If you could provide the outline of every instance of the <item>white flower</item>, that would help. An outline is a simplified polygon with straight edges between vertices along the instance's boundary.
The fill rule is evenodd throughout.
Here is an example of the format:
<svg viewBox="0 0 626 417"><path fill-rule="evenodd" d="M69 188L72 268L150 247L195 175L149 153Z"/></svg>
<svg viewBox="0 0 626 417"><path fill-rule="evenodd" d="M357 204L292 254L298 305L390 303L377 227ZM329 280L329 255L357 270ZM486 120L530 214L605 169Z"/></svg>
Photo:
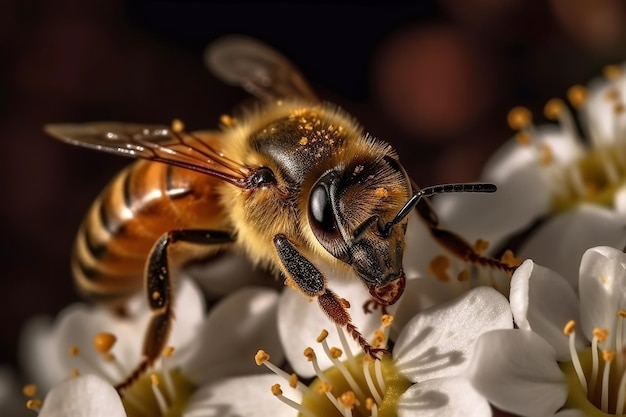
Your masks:
<svg viewBox="0 0 626 417"><path fill-rule="evenodd" d="M515 252L517 256L531 259L564 275L575 274L577 264L570 259L579 259L587 248L600 245L622 248L626 243L626 115L624 109L626 101L626 78L621 67L608 67L605 72L606 79L592 82L588 88L573 86L568 93L571 103L578 111L582 132L576 126L573 116L562 101L555 99L548 102L545 110L547 118L559 120L559 125L533 125L530 112L523 108L514 108L509 115L509 125L519 133L494 154L483 170L481 181L492 182L498 186L498 192L489 195L467 196L448 195L439 197L435 205L438 213L447 226L471 239L482 238L490 242L492 248L501 249L507 246L512 236L517 235Z"/></svg>
<svg viewBox="0 0 626 417"><path fill-rule="evenodd" d="M626 254L610 247L596 247L586 251L582 257L577 296L572 284L552 270L538 265L529 260L525 261L512 278L511 307L518 330L496 330L485 334L478 339L469 373L472 384L498 408L520 416L549 416L622 415L626 409L626 378L625 357L626 337L624 322L626 314Z"/></svg>
<svg viewBox="0 0 626 417"><path fill-rule="evenodd" d="M175 320L168 344L174 347L173 355L168 348L152 370L123 391L124 406L129 416L140 415L147 410L153 415L179 416L186 408L199 406L188 398L197 390L215 380L228 376L247 375L259 370L249 359L259 345L270 346L279 359L283 354L278 338L276 319L278 293L274 290L255 287L241 289L223 299L205 315L204 301L199 291L190 280L182 280L178 286L175 307ZM88 411L111 406L109 397L89 394L98 391L95 387L104 384L117 395L112 387L125 379L140 362L145 326L151 315L144 303L137 302L131 318L121 318L102 308L80 304L73 305L65 309L53 324L38 320L26 329L22 345L25 352L24 360L32 380L46 390L67 378L77 368L79 375L92 374L98 378L69 377L69 381L55 387L44 401L41 415L71 415L70 410L76 410L77 415L94 415ZM111 351L103 355L92 348L93 339L111 333L117 340ZM165 402L160 404L159 396L164 396Z"/></svg>
<svg viewBox="0 0 626 417"><path fill-rule="evenodd" d="M454 301L430 308L414 316L402 329L391 350L382 360L371 361L348 347L339 335L329 343L334 332L313 333L313 327L323 323L305 301L297 303L295 298L280 308L281 339L309 337L309 346L317 340L324 354L318 354L311 348L301 350L294 344L285 350L289 361L300 376L318 376L309 388L274 366L261 351L257 360L279 374L241 378L231 378L209 384L205 389L206 407L223 405L223 416L237 416L225 405L236 401L240 410L258 404L255 416L295 416L299 413L308 416L346 416L350 415L411 416L418 412L420 416L491 416L491 410L487 401L471 387L464 374L473 353L474 342L479 335L492 329L511 329L513 323L509 305L505 297L492 288L482 287L470 291ZM391 316L383 316L383 323L374 335L384 343ZM292 407L281 404L274 399L275 405L265 403L272 394ZM323 373L321 362L331 364ZM245 396L236 395L239 390L250 394ZM274 385L282 379L288 380L280 386ZM276 404L282 405L282 409L276 409ZM349 290L347 283L343 290Z"/></svg>

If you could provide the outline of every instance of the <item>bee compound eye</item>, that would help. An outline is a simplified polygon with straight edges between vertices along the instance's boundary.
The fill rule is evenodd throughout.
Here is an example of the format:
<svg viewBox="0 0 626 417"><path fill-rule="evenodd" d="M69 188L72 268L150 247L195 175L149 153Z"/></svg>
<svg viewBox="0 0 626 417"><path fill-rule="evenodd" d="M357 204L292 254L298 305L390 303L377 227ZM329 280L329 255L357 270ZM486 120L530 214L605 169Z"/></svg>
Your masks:
<svg viewBox="0 0 626 417"><path fill-rule="evenodd" d="M324 183L318 183L311 191L309 199L309 220L316 235L322 234L326 235L336 233L337 229L337 225L333 211L328 190Z"/></svg>

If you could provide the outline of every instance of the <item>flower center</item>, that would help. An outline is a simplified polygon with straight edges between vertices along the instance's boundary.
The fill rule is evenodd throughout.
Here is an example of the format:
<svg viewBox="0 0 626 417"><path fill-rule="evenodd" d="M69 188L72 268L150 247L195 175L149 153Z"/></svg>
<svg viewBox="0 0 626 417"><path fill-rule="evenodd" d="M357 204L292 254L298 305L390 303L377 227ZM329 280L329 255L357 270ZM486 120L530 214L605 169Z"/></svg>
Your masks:
<svg viewBox="0 0 626 417"><path fill-rule="evenodd" d="M559 364L566 377L568 382L569 393L565 408L575 408L583 411L586 416L608 416L623 415L626 411L626 357L625 344L620 330L623 324L624 312L620 312L616 325L616 332L614 343L609 343L609 330L601 328L594 329L591 345L577 351L575 345L575 324L572 320L564 327L564 332L569 338L570 353L573 360ZM608 345L617 346L612 348Z"/></svg>
<svg viewBox="0 0 626 417"><path fill-rule="evenodd" d="M566 161L559 161L554 151L547 142L539 140L537 129L532 122L532 116L529 110L523 107L516 107L509 112L508 121L511 128L517 131L516 136L520 145L529 149L534 153L545 183L552 193L552 211L563 212L583 202L612 207L615 193L626 180L625 108L623 99L615 86L611 86L604 98L612 108L611 130L607 133L601 132L598 125L599 121L592 118L583 121L586 129L581 135L572 115L565 103L559 99L552 99L546 105L544 111L547 118L558 121L563 131L563 137L571 142L571 154ZM587 97L587 91L583 86L575 85L568 92L569 101L575 109L583 105ZM605 76L613 84L621 74L619 68L610 66L605 69Z"/></svg>
<svg viewBox="0 0 626 417"><path fill-rule="evenodd" d="M348 355L342 360L343 350L336 347L329 347L326 339L329 333L324 330L317 340L322 346L325 354L331 359L333 366L324 371L320 369L315 351L310 347L305 350L304 355L314 368L317 377L307 386L298 380L295 374L289 375L269 362L269 355L260 350L255 357L257 364L263 364L289 382L290 386L299 390L302 394L302 401L298 403L284 397L279 385L272 386L272 393L282 401L299 411L299 416L314 417L393 417L397 415L396 408L398 398L412 384L397 371L390 356L386 354L380 359L375 359L363 354L356 356L351 355L348 346L343 346ZM391 323L391 316L383 315L383 327L376 331L373 346L386 346L386 335L384 329ZM338 326L337 331L343 332Z"/></svg>

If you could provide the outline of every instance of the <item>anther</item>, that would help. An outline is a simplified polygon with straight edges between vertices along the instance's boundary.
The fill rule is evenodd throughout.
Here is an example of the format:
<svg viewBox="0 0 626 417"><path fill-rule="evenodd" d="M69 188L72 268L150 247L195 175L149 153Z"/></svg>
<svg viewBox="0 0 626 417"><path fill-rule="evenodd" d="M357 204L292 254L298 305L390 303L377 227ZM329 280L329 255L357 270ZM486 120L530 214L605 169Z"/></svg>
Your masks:
<svg viewBox="0 0 626 417"><path fill-rule="evenodd" d="M565 109L565 105L562 100L557 98L553 98L547 102L544 108L544 113L547 118L551 120L557 120L562 113Z"/></svg>
<svg viewBox="0 0 626 417"><path fill-rule="evenodd" d="M571 320L566 323L563 330L564 334L568 336L570 356L579 381L579 383L584 394L586 396L588 392L588 388L586 380L579 357L576 350L575 343L575 330L576 324L574 320Z"/></svg>
<svg viewBox="0 0 626 417"><path fill-rule="evenodd" d="M592 332L592 335L597 338L599 343L604 343L609 334L609 333L608 329L604 328L594 328Z"/></svg>
<svg viewBox="0 0 626 417"><path fill-rule="evenodd" d="M270 355L268 354L263 350L258 350L254 358L255 359L255 363L259 366L263 364L270 359Z"/></svg>
<svg viewBox="0 0 626 417"><path fill-rule="evenodd" d="M574 85L568 89L567 94L568 99L574 108L579 108L583 105L586 100L587 96L587 90L584 86L580 85Z"/></svg>
<svg viewBox="0 0 626 417"><path fill-rule="evenodd" d="M319 344L320 343L326 339L328 337L329 333L326 329L322 330L320 334L317 338L316 340Z"/></svg>
<svg viewBox="0 0 626 417"><path fill-rule="evenodd" d="M99 353L104 354L109 352L115 344L117 340L116 336L110 333L103 332L99 333L94 337L93 342L94 347Z"/></svg>
<svg viewBox="0 0 626 417"><path fill-rule="evenodd" d="M443 255L438 255L431 260L428 267L428 272L440 281L445 282L451 281L447 272L447 271L450 266L450 260Z"/></svg>
<svg viewBox="0 0 626 417"><path fill-rule="evenodd" d="M26 403L26 407L31 410L36 411L40 411L43 404L43 403L41 400L37 399L29 399Z"/></svg>
<svg viewBox="0 0 626 417"><path fill-rule="evenodd" d="M508 114L507 119L509 126L514 130L520 130L527 127L532 121L532 116L530 111L526 107L518 106L510 110Z"/></svg>
<svg viewBox="0 0 626 417"><path fill-rule="evenodd" d="M163 357L168 358L172 357L174 352L175 348L171 346L167 347L163 350L162 355Z"/></svg>
<svg viewBox="0 0 626 417"><path fill-rule="evenodd" d="M388 327L392 324L393 320L393 316L389 314L383 314L381 318L381 326L384 328Z"/></svg>
<svg viewBox="0 0 626 417"><path fill-rule="evenodd" d="M79 348L75 345L72 345L69 349L69 355L73 357L74 357L78 356L80 352Z"/></svg>
<svg viewBox="0 0 626 417"><path fill-rule="evenodd" d="M517 267L521 264L523 260L520 258L515 257L515 256L512 250L508 249L504 251L504 252L500 259L501 262L508 266L512 268Z"/></svg>
<svg viewBox="0 0 626 417"><path fill-rule="evenodd" d="M613 350L604 350L602 353L603 359L605 362L603 373L602 381L601 402L601 409L604 413L608 412L609 385L610 365L611 362L615 357L616 352Z"/></svg>
<svg viewBox="0 0 626 417"><path fill-rule="evenodd" d="M457 281L461 282L465 282L469 281L470 277L470 273L469 270L465 269L462 269L457 275Z"/></svg>
<svg viewBox="0 0 626 417"><path fill-rule="evenodd" d="M231 115L224 114L220 116L220 122L225 126L229 127L234 125L235 123L235 119L230 116Z"/></svg>
<svg viewBox="0 0 626 417"><path fill-rule="evenodd" d="M169 408L166 400L163 394L159 388L160 381L156 374L152 374L150 375L152 390L154 395L156 399L161 413L166 414Z"/></svg>
<svg viewBox="0 0 626 417"><path fill-rule="evenodd" d="M292 388L296 388L299 382L298 377L296 373L292 373L289 380L289 386Z"/></svg>
<svg viewBox="0 0 626 417"><path fill-rule="evenodd" d="M331 347L329 351L330 353L330 357L334 359L338 359L339 358L343 355L343 351L340 349L336 347Z"/></svg>
<svg viewBox="0 0 626 417"><path fill-rule="evenodd" d="M339 398L338 398L341 404L350 409L354 408L356 406L360 405L360 403L358 399L353 391L347 391L343 393L342 393Z"/></svg>
<svg viewBox="0 0 626 417"><path fill-rule="evenodd" d="M603 68L603 74L605 78L611 81L613 81L619 78L620 77L622 72L619 66L615 65L608 65Z"/></svg>
<svg viewBox="0 0 626 417"><path fill-rule="evenodd" d="M36 395L37 391L37 386L34 384L28 384L24 386L22 390L23 394L27 397L32 398Z"/></svg>

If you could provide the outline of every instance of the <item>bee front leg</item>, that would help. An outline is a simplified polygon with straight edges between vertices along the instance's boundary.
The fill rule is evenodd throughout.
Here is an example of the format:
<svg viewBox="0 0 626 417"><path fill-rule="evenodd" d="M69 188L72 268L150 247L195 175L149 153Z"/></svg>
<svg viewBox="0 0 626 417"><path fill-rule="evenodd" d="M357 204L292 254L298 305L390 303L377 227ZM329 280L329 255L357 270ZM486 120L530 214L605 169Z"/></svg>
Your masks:
<svg viewBox="0 0 626 417"><path fill-rule="evenodd" d="M232 243L233 239L228 233L221 231L213 231L193 229L171 231L161 236L152 249L147 262L144 287L149 307L153 313L145 333L142 351L143 359L131 374L121 383L115 387L120 392L131 384L149 368L159 357L164 349L170 333L174 316L174 298L172 282L172 273L168 253L172 246L179 242L195 243L205 245L216 245Z"/></svg>
<svg viewBox="0 0 626 417"><path fill-rule="evenodd" d="M354 340L360 345L364 352L376 359L380 353L386 352L385 349L373 348L352 322L348 311L349 305L348 301L338 296L326 286L326 277L305 257L297 249L283 234L278 234L273 239L274 245L281 262L282 271L285 275L288 284L301 292L306 296L316 298L321 309L334 323L345 328Z"/></svg>

